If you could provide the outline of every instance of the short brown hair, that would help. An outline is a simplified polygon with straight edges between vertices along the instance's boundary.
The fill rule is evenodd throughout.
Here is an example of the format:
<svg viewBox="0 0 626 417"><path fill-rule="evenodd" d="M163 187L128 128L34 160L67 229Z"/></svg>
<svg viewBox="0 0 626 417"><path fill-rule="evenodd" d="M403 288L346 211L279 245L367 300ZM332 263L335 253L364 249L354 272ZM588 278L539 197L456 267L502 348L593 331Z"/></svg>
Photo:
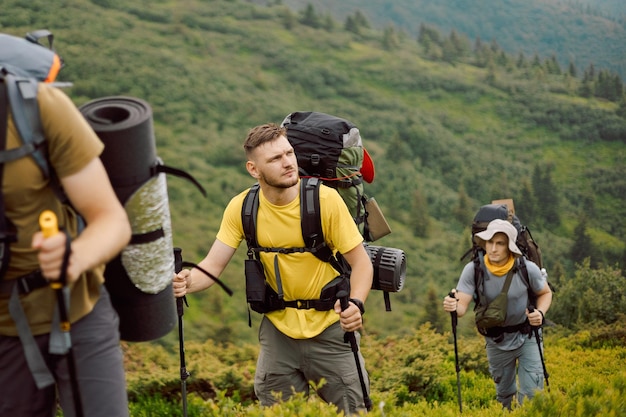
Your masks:
<svg viewBox="0 0 626 417"><path fill-rule="evenodd" d="M250 129L243 146L247 157L259 146L263 144L274 140L281 136L287 136L285 128L274 123L269 123L260 125Z"/></svg>

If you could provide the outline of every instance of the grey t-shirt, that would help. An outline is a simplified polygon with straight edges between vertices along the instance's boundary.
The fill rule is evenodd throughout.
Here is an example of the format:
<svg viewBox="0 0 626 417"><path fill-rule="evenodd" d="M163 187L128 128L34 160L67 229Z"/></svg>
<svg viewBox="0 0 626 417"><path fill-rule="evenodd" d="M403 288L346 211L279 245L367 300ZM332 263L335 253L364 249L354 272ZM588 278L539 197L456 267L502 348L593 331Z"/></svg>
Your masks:
<svg viewBox="0 0 626 417"><path fill-rule="evenodd" d="M523 323L526 319L525 311L528 304L528 295L526 286L520 272L518 270L514 275L508 292L507 309L507 315L504 326L511 326ZM501 292L507 275L497 276L493 274L486 268L483 269L486 271L484 283L484 293L489 303ZM504 333L504 338L501 342L496 344L491 337L485 337L486 343L497 347L502 350L512 350L521 346L528 335L524 335L519 332L512 333ZM457 286L457 291L472 295L475 293L474 270L474 262L469 262L464 268L459 279ZM546 284L546 280L541 273L539 267L531 261L525 260L531 288L535 292L542 290Z"/></svg>

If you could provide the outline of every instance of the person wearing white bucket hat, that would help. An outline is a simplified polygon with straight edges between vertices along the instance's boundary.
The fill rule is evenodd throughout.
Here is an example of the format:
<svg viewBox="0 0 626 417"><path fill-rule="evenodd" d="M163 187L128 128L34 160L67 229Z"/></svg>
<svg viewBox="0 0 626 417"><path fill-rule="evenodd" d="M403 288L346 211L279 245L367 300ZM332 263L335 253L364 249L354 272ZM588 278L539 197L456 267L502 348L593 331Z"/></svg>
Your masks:
<svg viewBox="0 0 626 417"><path fill-rule="evenodd" d="M485 242L491 240L496 233L504 233L508 238L508 250L517 255L522 256L522 253L516 244L517 234L517 230L513 224L505 220L495 219L488 224L487 229L474 235L483 241L481 246L485 246ZM495 262L493 258L491 262Z"/></svg>
<svg viewBox="0 0 626 417"><path fill-rule="evenodd" d="M516 242L518 232L514 225L505 220L497 219L490 222L485 230L474 235L485 252L481 267L484 278L482 282L482 291L487 302L491 303L502 291L506 292L506 316L503 323L489 329L484 333L490 372L495 383L497 398L504 408L511 409L513 398L517 395L517 401L521 404L524 398L532 398L537 390L543 389L544 380L542 360L536 339L532 338L532 328L543 325L544 315L551 305L552 293L546 279L536 264L526 259L518 261L523 255ZM474 261L470 261L463 269L456 288L445 298L443 304L444 310L451 313L456 312L459 318L466 314L477 290ZM535 309L530 313L528 289L519 269L520 262L525 262L528 273L528 284L537 297ZM503 290L507 280L511 282L508 291ZM519 381L519 391L516 380L516 374Z"/></svg>

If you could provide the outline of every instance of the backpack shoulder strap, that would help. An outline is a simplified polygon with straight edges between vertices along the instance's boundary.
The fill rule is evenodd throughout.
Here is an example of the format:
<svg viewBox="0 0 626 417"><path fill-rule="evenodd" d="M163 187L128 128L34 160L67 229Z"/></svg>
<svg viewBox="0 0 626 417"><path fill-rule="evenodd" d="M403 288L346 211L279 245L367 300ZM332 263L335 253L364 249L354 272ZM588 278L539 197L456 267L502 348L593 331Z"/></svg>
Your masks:
<svg viewBox="0 0 626 417"><path fill-rule="evenodd" d="M0 152L0 163L4 163L24 157L31 156L39 167L44 178L49 179L50 185L58 200L65 204L69 204L69 199L63 190L59 179L50 164L43 129L40 118L39 106L37 98L38 90L38 82L35 78L21 77L5 72L0 67L0 78L4 80L8 102L14 124L23 143L20 147Z"/></svg>
<svg viewBox="0 0 626 417"><path fill-rule="evenodd" d="M0 154L5 150L7 137L7 131L8 103L6 95L6 89L5 84L0 77ZM3 239L7 233L7 227L4 204L4 197L2 191L2 187L4 171L4 163L0 162L0 239ZM4 253L7 249L3 240L0 240L0 272L0 279L4 276L3 272L6 267L4 260Z"/></svg>
<svg viewBox="0 0 626 417"><path fill-rule="evenodd" d="M308 249L315 247L320 235L323 242L323 235L321 229L321 223L319 217L319 184L316 185L317 179L310 181L302 178L300 191L301 203L301 226L305 243L305 247ZM242 206L242 223L245 238L249 249L259 248L256 234L257 216L259 205L259 198L260 186L257 182L249 190L244 199Z"/></svg>
<svg viewBox="0 0 626 417"><path fill-rule="evenodd" d="M344 269L339 263L329 246L326 243L322 228L320 209L319 189L321 184L321 179L314 177L301 178L301 190L300 194L301 198L300 202L301 208L301 222L302 234L306 247L310 249L311 253L324 262L330 262L340 273Z"/></svg>
<svg viewBox="0 0 626 417"><path fill-rule="evenodd" d="M6 73L3 78L5 83L9 105L14 123L22 142L22 146L17 148L5 151L1 157L1 162L6 162L21 158L26 156L31 155L41 170L45 178L50 178L50 172L49 166L45 152L43 129L41 125L37 97L38 87L38 83L35 79L23 77L19 77Z"/></svg>
<svg viewBox="0 0 626 417"><path fill-rule="evenodd" d="M472 261L474 265L474 281L475 287L474 300L477 305L482 304L486 302L484 298L484 281L486 272L486 268L484 262L484 255L483 250L477 247L473 248L474 253L472 257Z"/></svg>
<svg viewBox="0 0 626 417"><path fill-rule="evenodd" d="M259 247L256 237L256 227L257 215L259 204L259 194L260 186L257 182L249 190L244 200L242 207L242 221L244 234L248 248L248 256L252 259L252 254L251 249Z"/></svg>
<svg viewBox="0 0 626 417"><path fill-rule="evenodd" d="M524 283L527 287L530 287L529 277L525 259L522 255L518 259L518 269L520 270Z"/></svg>
<svg viewBox="0 0 626 417"><path fill-rule="evenodd" d="M526 259L522 256L518 260L518 268L524 284L527 288L528 296L528 301L529 305L535 305L537 296L535 294L530 284L529 275L526 263Z"/></svg>
<svg viewBox="0 0 626 417"><path fill-rule="evenodd" d="M7 99L5 81L4 83L2 75L0 72L0 152L2 152L6 146L7 127L8 107L8 103Z"/></svg>
<svg viewBox="0 0 626 417"><path fill-rule="evenodd" d="M320 183L317 178L302 178L300 191L301 205L301 226L303 239L307 248L314 248L325 242L322 230L319 206L319 187ZM242 207L242 219L244 235L249 248L255 248L259 247L256 237L256 232L257 214L259 206L259 195L260 187L257 182L250 189L244 199ZM313 253L320 258L321 255L321 249Z"/></svg>
<svg viewBox="0 0 626 417"><path fill-rule="evenodd" d="M321 224L319 196L320 179L313 177L306 177L301 179L300 196L301 218L301 226L303 239L306 247L313 248L325 241ZM317 257L321 254L316 253Z"/></svg>
<svg viewBox="0 0 626 417"><path fill-rule="evenodd" d="M321 224L319 192L321 180L314 178L301 178L300 196L301 214L301 229L305 248L289 248L289 250L299 252L308 251L324 262L330 262L338 272L343 273L346 269L344 264L337 259L325 241ZM257 214L259 206L259 197L260 187L257 182L250 189L244 199L242 207L242 221L245 239L248 246L248 256L251 260L254 255L254 249L260 248L256 234ZM266 251L274 248L261 248Z"/></svg>

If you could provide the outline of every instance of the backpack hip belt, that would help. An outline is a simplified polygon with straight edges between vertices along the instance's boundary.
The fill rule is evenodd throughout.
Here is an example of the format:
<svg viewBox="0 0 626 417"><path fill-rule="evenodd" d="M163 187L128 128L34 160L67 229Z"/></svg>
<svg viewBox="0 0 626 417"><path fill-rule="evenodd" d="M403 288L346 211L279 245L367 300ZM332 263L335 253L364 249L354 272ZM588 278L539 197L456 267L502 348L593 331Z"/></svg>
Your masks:
<svg viewBox="0 0 626 417"><path fill-rule="evenodd" d="M266 282L263 283L264 293L261 300L251 301L249 298L250 306L256 312L265 314L274 311L283 310L286 308L293 308L301 310L307 310L314 309L317 311L328 311L333 309L336 299L337 298L301 299L286 301L271 287ZM332 281L327 285L333 285L331 284L337 281ZM320 296L323 297L323 290ZM247 292L249 288L247 285Z"/></svg>
<svg viewBox="0 0 626 417"><path fill-rule="evenodd" d="M486 336L492 338L498 338L505 333L512 333L519 332L523 334L530 334L531 328L529 322L527 320L523 322L516 325L506 326L498 326L487 329Z"/></svg>
<svg viewBox="0 0 626 417"><path fill-rule="evenodd" d="M47 286L48 282L42 275L41 270L37 270L12 280L0 280L0 295L5 296L10 295L14 285L17 285L19 294L22 295L28 294L40 288Z"/></svg>

